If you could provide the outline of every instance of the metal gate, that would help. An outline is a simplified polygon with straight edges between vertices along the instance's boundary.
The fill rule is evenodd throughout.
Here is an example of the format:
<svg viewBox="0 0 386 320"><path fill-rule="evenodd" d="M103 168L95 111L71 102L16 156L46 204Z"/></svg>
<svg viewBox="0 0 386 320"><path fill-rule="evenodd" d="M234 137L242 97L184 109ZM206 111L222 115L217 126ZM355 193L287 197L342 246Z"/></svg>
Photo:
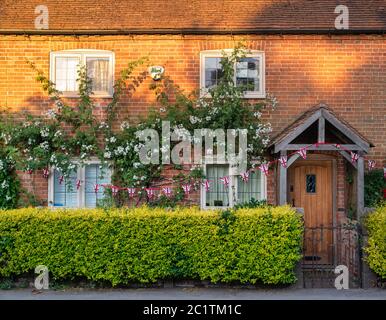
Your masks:
<svg viewBox="0 0 386 320"><path fill-rule="evenodd" d="M335 279L338 275L334 273L335 268L340 265L346 266L348 270L350 288L356 288L361 287L361 237L360 226L357 224L345 224L337 226L332 226L306 227L304 235L302 268L303 274L303 282L305 288L334 288Z"/></svg>

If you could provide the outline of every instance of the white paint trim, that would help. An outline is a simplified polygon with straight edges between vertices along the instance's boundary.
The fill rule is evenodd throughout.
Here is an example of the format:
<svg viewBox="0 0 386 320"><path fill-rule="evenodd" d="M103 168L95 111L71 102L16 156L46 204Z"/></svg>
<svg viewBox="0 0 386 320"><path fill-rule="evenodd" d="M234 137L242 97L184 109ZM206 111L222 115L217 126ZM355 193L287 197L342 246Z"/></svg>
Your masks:
<svg viewBox="0 0 386 320"><path fill-rule="evenodd" d="M73 160L73 162L77 164L77 180L81 180L81 185L77 193L77 208L85 208L85 167L89 165L101 165L101 162L96 158L91 158L91 159L83 162L83 164L80 163L79 160ZM50 167L50 172L48 180L48 206L54 208L66 208L66 206L60 207L54 207L54 188L55 184L54 177L55 167Z"/></svg>
<svg viewBox="0 0 386 320"><path fill-rule="evenodd" d="M248 91L244 93L244 98L249 99L262 99L266 98L265 77L265 54L263 51L255 50L247 50L249 53L244 56L249 57L253 57L258 58L259 63L260 79L259 83L260 85L260 91ZM200 52L200 87L201 95L209 97L210 95L206 92L205 85L205 58L209 57L213 57L222 58L222 52L229 54L234 50L232 49L224 49L222 50L208 50ZM236 71L234 77L234 81L236 84Z"/></svg>
<svg viewBox="0 0 386 320"><path fill-rule="evenodd" d="M79 58L81 64L86 65L86 60L88 57L92 57L109 58L109 88L108 92L94 92L92 97L101 98L112 98L113 94L113 89L115 78L114 69L115 71L115 53L111 51L105 50L78 49L80 50L70 50L56 51L50 52L50 81L55 83L56 77L56 57L75 57ZM74 98L78 98L79 96L78 92L63 92L62 95L63 97Z"/></svg>
<svg viewBox="0 0 386 320"><path fill-rule="evenodd" d="M230 184L228 189L229 195L228 193L229 199L229 206L217 207L210 206L206 206L206 192L204 187L201 183L200 194L200 205L201 209L206 210L214 210L232 208L238 203L238 175L230 175L230 164L226 161L214 161L212 162L203 164L202 169L205 176L206 176L206 169L207 165L224 165L224 164L228 165L229 169ZM263 200L267 200L267 178L264 174L260 172L261 179L260 180L261 186L260 184L261 195L260 199L255 199L260 201ZM234 201L232 193L234 189L236 204Z"/></svg>

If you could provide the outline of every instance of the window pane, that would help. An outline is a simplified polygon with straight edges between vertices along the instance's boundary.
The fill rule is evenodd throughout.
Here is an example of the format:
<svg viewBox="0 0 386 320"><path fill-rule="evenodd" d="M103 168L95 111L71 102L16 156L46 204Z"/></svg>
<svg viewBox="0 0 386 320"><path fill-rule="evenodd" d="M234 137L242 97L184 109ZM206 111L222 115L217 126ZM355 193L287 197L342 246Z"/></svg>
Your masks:
<svg viewBox="0 0 386 320"><path fill-rule="evenodd" d="M309 193L316 193L316 175L312 174L313 175L306 175L306 192Z"/></svg>
<svg viewBox="0 0 386 320"><path fill-rule="evenodd" d="M94 186L97 184L110 184L111 180L111 172L109 168L103 168L101 169L99 164L94 164L85 166L85 207L96 207L99 201L105 197L104 188L100 186L98 193L95 193Z"/></svg>
<svg viewBox="0 0 386 320"><path fill-rule="evenodd" d="M77 195L76 183L77 179L77 172L75 171L71 173L69 179L67 179L60 184L59 181L61 174L58 170L54 170L54 201L53 206L58 207L77 207L78 200Z"/></svg>
<svg viewBox="0 0 386 320"><path fill-rule="evenodd" d="M109 58L90 57L86 59L87 67L87 71L88 77L92 78L92 92L109 92Z"/></svg>
<svg viewBox="0 0 386 320"><path fill-rule="evenodd" d="M250 201L253 197L256 200L262 200L261 185L261 171L254 171L250 173L248 182L244 182L240 176L238 178L238 203L246 203Z"/></svg>
<svg viewBox="0 0 386 320"><path fill-rule="evenodd" d="M216 206L220 207L225 206L229 206L229 194L228 190L219 179L220 178L229 175L229 165L207 165L206 177L210 181L211 185L210 191L206 192L206 206Z"/></svg>
<svg viewBox="0 0 386 320"><path fill-rule="evenodd" d="M259 77L260 73L259 66L259 59L251 57L252 58L242 58L236 65L236 82L237 86L241 86L245 87L245 91L259 91L260 87Z"/></svg>
<svg viewBox="0 0 386 320"><path fill-rule="evenodd" d="M205 59L205 88L209 88L217 85L219 80L223 75L223 74L220 63L221 59L220 57L208 57L206 58Z"/></svg>
<svg viewBox="0 0 386 320"><path fill-rule="evenodd" d="M80 62L78 57L56 57L56 62L55 79L56 89L63 92L70 91L77 91L77 85L76 81L77 77L77 70L79 62Z"/></svg>

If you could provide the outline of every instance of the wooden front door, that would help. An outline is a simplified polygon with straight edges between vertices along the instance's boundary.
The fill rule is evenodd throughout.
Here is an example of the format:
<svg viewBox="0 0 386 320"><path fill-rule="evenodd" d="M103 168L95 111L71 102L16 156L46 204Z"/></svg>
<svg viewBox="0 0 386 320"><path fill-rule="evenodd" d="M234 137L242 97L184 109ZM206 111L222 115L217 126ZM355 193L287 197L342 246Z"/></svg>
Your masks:
<svg viewBox="0 0 386 320"><path fill-rule="evenodd" d="M293 206L304 208L304 221L306 230L304 247L305 256L305 260L315 262L322 264L331 264L333 258L332 254L333 234L332 230L333 222L333 194L332 171L332 160L302 160L296 162L290 167L289 174L289 187L288 194L290 198L288 200Z"/></svg>

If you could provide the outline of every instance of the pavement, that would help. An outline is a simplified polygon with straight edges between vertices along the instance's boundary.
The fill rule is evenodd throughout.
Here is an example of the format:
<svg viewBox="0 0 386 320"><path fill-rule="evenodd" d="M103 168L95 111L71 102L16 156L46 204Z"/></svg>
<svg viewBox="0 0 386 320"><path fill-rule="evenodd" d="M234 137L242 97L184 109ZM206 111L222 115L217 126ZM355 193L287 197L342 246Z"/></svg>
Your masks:
<svg viewBox="0 0 386 320"><path fill-rule="evenodd" d="M45 290L39 291L31 289L22 289L0 290L0 300L386 300L386 289L350 289L346 290L326 289L272 289L268 290L260 289L234 289L212 288L142 288L140 289L77 289L55 290Z"/></svg>

